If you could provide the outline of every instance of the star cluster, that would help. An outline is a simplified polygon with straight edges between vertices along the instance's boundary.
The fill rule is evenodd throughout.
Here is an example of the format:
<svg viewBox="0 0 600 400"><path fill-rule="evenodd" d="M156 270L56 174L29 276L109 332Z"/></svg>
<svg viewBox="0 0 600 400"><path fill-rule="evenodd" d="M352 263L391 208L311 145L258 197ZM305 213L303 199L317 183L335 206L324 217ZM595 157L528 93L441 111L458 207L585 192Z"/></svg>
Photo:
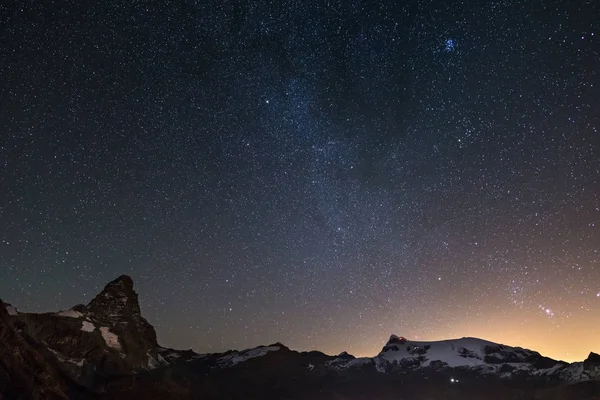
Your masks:
<svg viewBox="0 0 600 400"><path fill-rule="evenodd" d="M523 2L355 1L304 1L104 2L91 6L78 2L0 4L0 232L0 295L24 311L51 311L87 301L107 282L123 272L133 276L144 313L157 330L161 344L203 352L248 347L280 341L293 348L375 355L391 332L426 341L468 335L531 348L558 359L583 359L589 351L600 352L600 40L596 2L546 1L534 4Z"/></svg>

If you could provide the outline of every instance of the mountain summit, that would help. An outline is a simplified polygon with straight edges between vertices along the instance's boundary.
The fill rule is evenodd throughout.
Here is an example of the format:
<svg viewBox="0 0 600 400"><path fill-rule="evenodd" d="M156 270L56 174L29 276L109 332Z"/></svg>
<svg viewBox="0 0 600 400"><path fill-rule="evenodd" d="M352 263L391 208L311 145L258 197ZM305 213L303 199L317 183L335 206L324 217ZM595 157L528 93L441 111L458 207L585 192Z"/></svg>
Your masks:
<svg viewBox="0 0 600 400"><path fill-rule="evenodd" d="M131 310L129 311L140 313L137 293L134 290L134 283L132 278L127 275L122 275L110 282L109 282L99 294L95 296L93 300L88 304L87 308L91 311L97 312L100 311L107 306L112 307L117 306L120 311Z"/></svg>
<svg viewBox="0 0 600 400"><path fill-rule="evenodd" d="M137 294L134 290L133 279L125 274L107 284L103 290L85 307L77 306L72 309L76 311L82 311L86 315L103 325L109 326L120 338L124 347L130 355L135 354L138 359L143 359L145 354L158 346L156 332L146 319L142 317Z"/></svg>
<svg viewBox="0 0 600 400"><path fill-rule="evenodd" d="M74 310L92 313L102 320L109 321L118 321L130 319L138 319L142 316L138 300L138 296L134 289L133 279L129 276L125 275L121 276L107 284L102 291L93 298L86 307L79 305L73 308Z"/></svg>
<svg viewBox="0 0 600 400"><path fill-rule="evenodd" d="M411 341L403 337L392 335L378 356L388 361L395 362L408 367L425 367L435 365L453 367L484 367L488 370L493 369L499 369L506 365L510 365L512 369L520 368L527 369L535 369L550 368L560 365L569 365L543 356L537 352L517 347L512 347L472 337L427 342L421 341Z"/></svg>
<svg viewBox="0 0 600 400"><path fill-rule="evenodd" d="M158 353L159 348L155 330L142 315L132 278L125 274L106 285L104 289L86 305L76 305L70 309L53 313L34 314L17 312L14 307L5 305L6 311L16 319L16 325L31 339L46 346L45 352L50 352L59 363L61 373L68 376L79 385L96 390L104 385L105 376L113 374L128 374L161 364L161 358Z"/></svg>

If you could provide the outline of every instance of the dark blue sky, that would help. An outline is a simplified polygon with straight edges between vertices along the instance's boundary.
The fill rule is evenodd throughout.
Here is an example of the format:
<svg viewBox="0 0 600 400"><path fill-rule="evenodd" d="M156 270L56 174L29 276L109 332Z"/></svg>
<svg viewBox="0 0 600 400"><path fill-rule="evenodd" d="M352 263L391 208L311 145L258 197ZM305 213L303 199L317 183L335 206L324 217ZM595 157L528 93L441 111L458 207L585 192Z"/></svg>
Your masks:
<svg viewBox="0 0 600 400"><path fill-rule="evenodd" d="M88 301L106 282L123 273L133 275L145 315L157 328L161 344L212 352L280 341L293 348L375 354L392 331L410 338L437 339L453 336L484 336L491 340L531 347L556 358L581 359L591 350L599 351L600 315L600 35L596 2L427 1L351 2L105 2L92 6L75 2L42 5L17 2L0 6L0 207L0 296L23 310L50 311ZM558 338L578 338L573 349L555 344Z"/></svg>

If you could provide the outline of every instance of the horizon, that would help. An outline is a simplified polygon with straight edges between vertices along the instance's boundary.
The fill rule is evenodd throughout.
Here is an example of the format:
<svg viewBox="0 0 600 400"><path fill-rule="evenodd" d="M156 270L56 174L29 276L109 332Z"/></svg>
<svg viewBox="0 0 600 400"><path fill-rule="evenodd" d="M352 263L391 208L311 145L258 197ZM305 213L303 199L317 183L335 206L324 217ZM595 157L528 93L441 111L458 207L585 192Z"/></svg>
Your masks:
<svg viewBox="0 0 600 400"><path fill-rule="evenodd" d="M1 10L0 50L0 170L0 296L21 309L57 309L73 306L101 290L112 278L123 273L134 276L144 316L154 325L163 344L207 351L281 341L294 348L358 354L376 353L391 333L418 339L469 336L530 348L556 360L583 360L589 352L600 353L600 54L597 2L512 3L466 0L457 5L438 0L365 2L361 0L314 2L256 0L249 2L166 2L34 3L8 5Z"/></svg>
<svg viewBox="0 0 600 400"><path fill-rule="evenodd" d="M303 348L298 348L291 345L284 340L278 340L265 343L252 344L246 345L240 344L241 347L228 347L214 348L210 351L205 351L201 348L190 348L199 354L210 353L222 353L230 350L239 351L279 343L287 347L292 350L301 352L306 351L318 351L330 355L337 355L341 353L346 352L356 357L373 357L380 353L381 349L388 341L392 335L406 338L410 342L428 342L451 341L463 339L475 339L487 341L512 347L519 347L538 352L543 356L551 358L558 361L562 361L570 363L583 361L592 353L599 353L591 349L585 353L585 349L572 353L571 359L555 357L542 351L537 348L519 343L512 343L501 340L495 340L490 337L484 336L462 335L458 334L446 337L410 337L396 332L392 332L388 335L381 335L388 338L381 341L381 344L377 350L372 353L365 349L362 351L354 352L348 349L336 350L328 351L324 349L316 347L312 348L307 347ZM46 310L22 310L19 306L8 301L7 303L13 306L17 311L27 313L54 313L70 309L78 304L86 304L90 301L97 295L101 293L100 289L98 292L92 294L86 301L73 304L66 308ZM146 318L143 307L143 294L136 291L138 295L143 317ZM157 331L157 336L159 345L165 345L161 341L161 335L153 321L149 320L151 324ZM166 347L178 350L185 350L191 347L174 345ZM136 287L136 279L133 279L134 283L134 291ZM115 279L109 279L106 283L107 284ZM585 354L585 357L579 357L580 354ZM0 298L4 302L8 300Z"/></svg>

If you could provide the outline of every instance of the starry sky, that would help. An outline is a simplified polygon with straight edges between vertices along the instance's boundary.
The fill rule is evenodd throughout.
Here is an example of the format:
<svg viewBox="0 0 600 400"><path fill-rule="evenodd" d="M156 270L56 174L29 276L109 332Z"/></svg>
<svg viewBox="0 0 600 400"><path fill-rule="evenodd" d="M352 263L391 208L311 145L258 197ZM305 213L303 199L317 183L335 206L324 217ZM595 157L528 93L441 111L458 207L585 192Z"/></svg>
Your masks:
<svg viewBox="0 0 600 400"><path fill-rule="evenodd" d="M531 348L551 357L572 361L600 351L600 5L596 1L360 1L107 1L90 6L84 2L1 2L0 13L0 297L23 311L53 311L89 301L107 282L124 273L134 277L143 313L156 328L161 345L207 352L246 348L279 341L297 350L318 349L331 354L346 350L358 356L376 355L392 332L418 341L470 336Z"/></svg>

